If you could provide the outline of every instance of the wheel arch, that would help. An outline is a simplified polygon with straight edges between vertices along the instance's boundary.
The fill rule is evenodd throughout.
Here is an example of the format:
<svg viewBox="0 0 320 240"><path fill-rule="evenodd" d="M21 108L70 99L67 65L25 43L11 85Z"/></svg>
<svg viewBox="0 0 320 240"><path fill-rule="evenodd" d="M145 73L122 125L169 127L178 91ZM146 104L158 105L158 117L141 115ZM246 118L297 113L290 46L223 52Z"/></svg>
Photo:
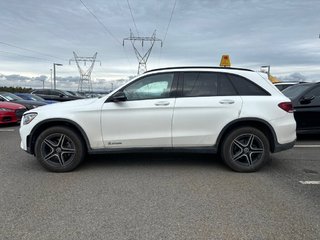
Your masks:
<svg viewBox="0 0 320 240"><path fill-rule="evenodd" d="M227 135L232 131L240 127L253 127L261 131L265 134L269 141L270 146L270 150L272 153L275 152L276 146L278 143L277 139L276 134L272 126L266 121L262 119L256 118L242 118L233 121L226 125L222 130L219 135L217 139L217 143L216 145L219 152L221 147L221 145Z"/></svg>
<svg viewBox="0 0 320 240"><path fill-rule="evenodd" d="M86 150L87 152L90 148L90 146L88 138L85 132L80 125L71 120L67 119L60 118L56 118L54 119L49 119L39 122L32 130L27 140L28 150L31 154L35 154L35 146L36 140L41 133L42 132L46 129L56 126L63 126L71 128L74 131L80 136L85 144Z"/></svg>

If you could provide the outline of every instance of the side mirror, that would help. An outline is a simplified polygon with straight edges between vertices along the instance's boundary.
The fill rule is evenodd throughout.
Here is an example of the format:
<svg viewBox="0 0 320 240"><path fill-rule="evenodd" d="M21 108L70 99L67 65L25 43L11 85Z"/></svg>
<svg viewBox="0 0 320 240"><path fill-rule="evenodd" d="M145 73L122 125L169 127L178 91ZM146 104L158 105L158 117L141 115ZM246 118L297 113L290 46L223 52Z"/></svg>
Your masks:
<svg viewBox="0 0 320 240"><path fill-rule="evenodd" d="M62 98L65 96L63 94L59 94L59 97Z"/></svg>
<svg viewBox="0 0 320 240"><path fill-rule="evenodd" d="M305 96L301 97L300 102L300 104L310 104L313 99L316 97L314 96L303 97Z"/></svg>
<svg viewBox="0 0 320 240"><path fill-rule="evenodd" d="M111 97L111 98L110 100L114 102L119 102L126 101L127 99L127 98L124 92L120 91L116 93Z"/></svg>

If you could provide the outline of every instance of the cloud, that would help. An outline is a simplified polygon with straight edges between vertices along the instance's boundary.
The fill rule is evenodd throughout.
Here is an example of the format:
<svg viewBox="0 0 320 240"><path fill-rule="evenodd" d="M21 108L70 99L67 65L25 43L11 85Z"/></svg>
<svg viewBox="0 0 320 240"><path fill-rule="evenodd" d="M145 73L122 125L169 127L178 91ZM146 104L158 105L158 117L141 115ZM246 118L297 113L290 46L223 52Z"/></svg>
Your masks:
<svg viewBox="0 0 320 240"><path fill-rule="evenodd" d="M15 87L19 86L29 88L42 88L44 83L44 88L51 88L53 84L47 76L43 75L38 76L34 77L30 77L17 74L6 75L4 74L0 74L0 86L11 86ZM92 80L92 86L94 91L109 91L110 89L114 89L122 85L134 77L130 76L129 78L123 78L111 80L102 79ZM56 77L56 85L58 89L71 90L78 90L79 78L78 76L69 76L65 77Z"/></svg>
<svg viewBox="0 0 320 240"><path fill-rule="evenodd" d="M296 82L305 81L307 80L306 76L305 76L298 72L294 72L296 73L293 73L289 75L279 77L279 79L283 80L281 81L290 82Z"/></svg>
<svg viewBox="0 0 320 240"><path fill-rule="evenodd" d="M159 43L155 44L148 62L148 69L160 67L188 65L218 65L222 54L226 53L230 55L233 66L247 67L257 69L262 65L271 65L275 76L286 71L288 76L300 70L296 66L307 66L303 74L308 79L312 73L312 79L320 78L320 70L312 67L318 65L320 57L320 43L318 37L319 29L316 23L320 21L320 5L318 0L310 0L306 1L296 0L285 1L269 0L262 1L252 0L182 0L177 2L162 50ZM114 79L126 79L137 72L138 63L129 41L122 47L122 39L129 36L130 27L137 36L126 1L108 1L100 0L84 1L88 7L106 27L101 26L79 1L69 1L61 0L51 1L35 0L31 1L12 0L8 1L0 1L1 41L47 54L45 55L30 52L0 44L0 51L9 52L0 54L1 67L2 73L35 77L49 74L53 62L63 63L57 70L63 86L75 87L78 81L76 77L77 71L74 62L68 69L68 60L73 58L73 50L80 56L91 56L98 51L98 59L102 61L102 67L95 66L92 78L105 79L107 85ZM157 37L164 40L174 1L170 0L136 0L130 2L132 10L140 36L150 36L157 29ZM21 55L11 55L10 51ZM48 76L44 83L49 84ZM23 84L26 79L19 78ZM32 80L38 83L38 78Z"/></svg>

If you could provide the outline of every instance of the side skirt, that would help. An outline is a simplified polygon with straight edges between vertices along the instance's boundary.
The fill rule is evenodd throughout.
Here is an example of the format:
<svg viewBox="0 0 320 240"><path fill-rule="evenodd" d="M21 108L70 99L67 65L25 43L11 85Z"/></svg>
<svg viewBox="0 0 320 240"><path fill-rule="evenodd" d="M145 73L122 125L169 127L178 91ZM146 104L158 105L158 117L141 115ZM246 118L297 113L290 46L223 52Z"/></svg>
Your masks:
<svg viewBox="0 0 320 240"><path fill-rule="evenodd" d="M90 154L96 154L125 153L159 153L163 152L184 153L207 153L216 154L217 150L215 146L211 147L195 147L183 148L185 147L179 148L169 148L171 147L165 148L126 148L98 149L91 149L87 152Z"/></svg>

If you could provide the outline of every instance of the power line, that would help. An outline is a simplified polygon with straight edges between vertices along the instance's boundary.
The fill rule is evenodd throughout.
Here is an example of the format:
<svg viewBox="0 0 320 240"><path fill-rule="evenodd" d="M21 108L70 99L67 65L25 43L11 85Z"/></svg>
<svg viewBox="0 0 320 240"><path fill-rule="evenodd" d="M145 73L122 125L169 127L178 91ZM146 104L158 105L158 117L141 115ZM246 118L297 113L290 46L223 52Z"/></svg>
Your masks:
<svg viewBox="0 0 320 240"><path fill-rule="evenodd" d="M176 5L177 0L175 0L172 10L169 21L167 26L166 31L163 42L164 43L166 39L170 24L171 24L172 19Z"/></svg>
<svg viewBox="0 0 320 240"><path fill-rule="evenodd" d="M45 56L58 59L62 60L66 60L55 56L43 53L41 53L41 52L26 48L17 46L15 45L3 42L0 41L0 44L16 48L22 50L31 52Z"/></svg>
<svg viewBox="0 0 320 240"><path fill-rule="evenodd" d="M130 5L129 0L127 0L127 2L131 15L135 28L138 36L139 36L139 32L137 28L135 20L133 16L132 10Z"/></svg>
<svg viewBox="0 0 320 240"><path fill-rule="evenodd" d="M48 59L36 57L24 55L12 52L9 52L0 50L0 52L9 54L13 54L19 56L30 58L41 60L49 61L51 62L53 61Z"/></svg>
<svg viewBox="0 0 320 240"><path fill-rule="evenodd" d="M79 0L82 4L87 10L97 21L104 29L115 41L121 45L122 45L121 43L112 33L99 18L88 8L82 0Z"/></svg>

